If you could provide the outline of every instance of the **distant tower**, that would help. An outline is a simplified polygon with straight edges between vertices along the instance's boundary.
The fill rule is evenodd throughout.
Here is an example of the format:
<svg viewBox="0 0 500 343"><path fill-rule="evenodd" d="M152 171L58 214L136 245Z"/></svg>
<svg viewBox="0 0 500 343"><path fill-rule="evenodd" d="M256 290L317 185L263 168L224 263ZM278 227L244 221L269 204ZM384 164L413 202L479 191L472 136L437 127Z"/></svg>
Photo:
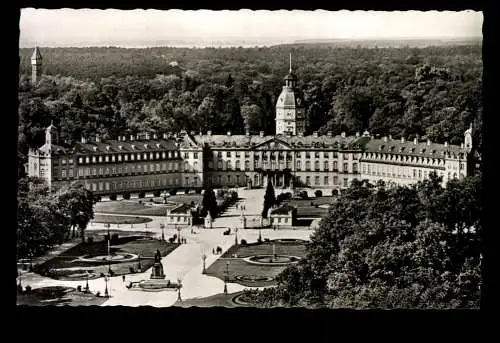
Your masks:
<svg viewBox="0 0 500 343"><path fill-rule="evenodd" d="M47 127L45 131L45 144L49 146L49 150L51 148L53 144L56 145L58 144L58 137L57 128L53 125L52 121L50 125L50 126Z"/></svg>
<svg viewBox="0 0 500 343"><path fill-rule="evenodd" d="M35 48L31 57L32 73L32 84L36 84L40 81L42 73L42 57L38 47L35 47Z"/></svg>
<svg viewBox="0 0 500 343"><path fill-rule="evenodd" d="M296 135L300 133L305 133L306 129L306 120L302 100L296 88L297 78L292 69L291 53L290 56L290 67L288 75L284 79L285 83L276 104L276 135L285 134L289 134Z"/></svg>

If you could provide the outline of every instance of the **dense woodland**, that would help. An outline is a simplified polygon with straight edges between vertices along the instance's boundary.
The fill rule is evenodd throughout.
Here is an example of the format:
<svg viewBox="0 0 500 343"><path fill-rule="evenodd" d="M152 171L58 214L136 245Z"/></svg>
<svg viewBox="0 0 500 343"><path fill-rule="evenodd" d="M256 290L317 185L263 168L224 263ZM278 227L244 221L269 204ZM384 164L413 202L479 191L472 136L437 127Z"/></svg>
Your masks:
<svg viewBox="0 0 500 343"><path fill-rule="evenodd" d="M247 292L249 300L261 306L300 306L342 308L478 308L480 300L481 272L481 184L479 175L449 182L445 189L440 186L441 179L433 172L430 178L411 187L396 187L386 188L383 182L373 185L365 181L353 181L352 186L342 194L313 234L307 249L307 256L296 265L288 267L278 277L279 287Z"/></svg>
<svg viewBox="0 0 500 343"><path fill-rule="evenodd" d="M288 55L292 52L294 70L298 77L298 86L303 93L311 131L353 134L367 129L373 134L413 137L417 135L429 137L433 141L461 144L464 130L472 123L480 128L482 111L482 62L480 45L415 48L351 48L309 44L302 46L278 46L263 48L208 48L202 49L168 48L132 49L112 48L41 48L44 75L37 88L31 86L30 49L20 49L19 110L19 146L21 154L26 154L28 147L43 144L43 129L53 121L61 129L60 138L68 144L82 135L92 136L96 133L110 137L147 131L160 132L185 130L220 133L252 131L273 134L275 125L275 103L283 84L283 78L288 72ZM480 129L474 132L477 144L481 144Z"/></svg>

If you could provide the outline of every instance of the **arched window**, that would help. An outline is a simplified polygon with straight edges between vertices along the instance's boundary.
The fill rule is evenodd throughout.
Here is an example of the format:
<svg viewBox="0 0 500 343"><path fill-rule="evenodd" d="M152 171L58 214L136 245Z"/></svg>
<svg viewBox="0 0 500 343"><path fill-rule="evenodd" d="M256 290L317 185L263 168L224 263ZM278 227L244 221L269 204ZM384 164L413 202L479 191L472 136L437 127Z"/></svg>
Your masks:
<svg viewBox="0 0 500 343"><path fill-rule="evenodd" d="M319 161L315 161L315 170L319 170L320 169L320 165Z"/></svg>
<svg viewBox="0 0 500 343"><path fill-rule="evenodd" d="M333 169L336 170L338 169L338 163L339 162L335 161L333 163Z"/></svg>
<svg viewBox="0 0 500 343"><path fill-rule="evenodd" d="M193 167L194 171L198 171L198 162L195 161L193 164Z"/></svg>
<svg viewBox="0 0 500 343"><path fill-rule="evenodd" d="M306 170L310 170L310 161L306 161Z"/></svg>
<svg viewBox="0 0 500 343"><path fill-rule="evenodd" d="M247 159L245 162L245 170L247 170L247 172L250 168L250 163Z"/></svg>
<svg viewBox="0 0 500 343"><path fill-rule="evenodd" d="M240 168L240 162L238 159L236 162L236 170L239 170Z"/></svg>
<svg viewBox="0 0 500 343"><path fill-rule="evenodd" d="M227 170L231 170L232 168L232 166L231 161L227 161L227 165L226 168Z"/></svg>
<svg viewBox="0 0 500 343"><path fill-rule="evenodd" d="M302 161L298 160L296 162L296 168L299 172L301 169L301 162Z"/></svg>
<svg viewBox="0 0 500 343"><path fill-rule="evenodd" d="M188 162L184 162L184 171L189 171L189 163Z"/></svg>

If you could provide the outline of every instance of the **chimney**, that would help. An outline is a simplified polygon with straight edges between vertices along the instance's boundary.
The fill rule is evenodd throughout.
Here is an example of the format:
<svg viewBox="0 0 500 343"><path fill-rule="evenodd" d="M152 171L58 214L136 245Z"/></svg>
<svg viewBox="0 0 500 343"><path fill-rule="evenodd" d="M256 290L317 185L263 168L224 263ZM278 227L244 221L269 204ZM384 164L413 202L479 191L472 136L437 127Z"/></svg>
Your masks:
<svg viewBox="0 0 500 343"><path fill-rule="evenodd" d="M415 146L418 142L418 139L416 138L415 137L413 142Z"/></svg>
<svg viewBox="0 0 500 343"><path fill-rule="evenodd" d="M405 138L403 137L401 137L401 143L405 143Z"/></svg>
<svg viewBox="0 0 500 343"><path fill-rule="evenodd" d="M346 133L344 132L342 132L341 135L342 138L346 138Z"/></svg>
<svg viewBox="0 0 500 343"><path fill-rule="evenodd" d="M388 137L386 136L384 136L383 139L384 142L387 142L388 141Z"/></svg>
<svg viewBox="0 0 500 343"><path fill-rule="evenodd" d="M260 137L264 137L264 131L260 131L260 134L259 132Z"/></svg>
<svg viewBox="0 0 500 343"><path fill-rule="evenodd" d="M328 131L327 134L328 137L332 137L333 136L333 132L332 131Z"/></svg>
<svg viewBox="0 0 500 343"><path fill-rule="evenodd" d="M86 144L87 143L86 138L82 136L81 139L81 143Z"/></svg>
<svg viewBox="0 0 500 343"><path fill-rule="evenodd" d="M227 136L231 136L231 131L228 131L227 134Z"/></svg>
<svg viewBox="0 0 500 343"><path fill-rule="evenodd" d="M444 142L444 147L448 147L448 142Z"/></svg>
<svg viewBox="0 0 500 343"><path fill-rule="evenodd" d="M356 132L356 138L360 137L360 132Z"/></svg>
<svg viewBox="0 0 500 343"><path fill-rule="evenodd" d="M318 131L314 131L313 133L313 137L318 137Z"/></svg>
<svg viewBox="0 0 500 343"><path fill-rule="evenodd" d="M134 136L132 135L130 135L130 141L134 141Z"/></svg>
<svg viewBox="0 0 500 343"><path fill-rule="evenodd" d="M96 138L95 139L98 144L100 142L100 138L99 134L96 134Z"/></svg>
<svg viewBox="0 0 500 343"><path fill-rule="evenodd" d="M427 139L427 146L430 146L431 144L431 143L430 139Z"/></svg>

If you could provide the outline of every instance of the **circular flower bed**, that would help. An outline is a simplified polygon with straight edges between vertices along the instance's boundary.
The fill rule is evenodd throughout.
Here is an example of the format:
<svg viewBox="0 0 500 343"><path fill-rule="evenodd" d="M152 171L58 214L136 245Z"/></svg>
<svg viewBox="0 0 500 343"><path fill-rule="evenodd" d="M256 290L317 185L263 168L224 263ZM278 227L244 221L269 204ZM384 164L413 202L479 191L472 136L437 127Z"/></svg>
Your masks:
<svg viewBox="0 0 500 343"><path fill-rule="evenodd" d="M79 261L84 262L100 264L113 263L128 262L138 260L138 255L127 253L118 253L120 254L104 255L100 255L96 256L86 255L78 258Z"/></svg>
<svg viewBox="0 0 500 343"><path fill-rule="evenodd" d="M307 243L307 241L301 239L287 238L282 238L280 239L276 239L272 241L274 242L284 244L291 243L295 243L293 244L300 243Z"/></svg>
<svg viewBox="0 0 500 343"><path fill-rule="evenodd" d="M72 287L60 286L46 286L48 287L44 287L33 289L32 288L32 292L38 295L48 298L56 298L61 297L68 293L73 292L77 289Z"/></svg>
<svg viewBox="0 0 500 343"><path fill-rule="evenodd" d="M240 281L253 282L272 281L274 280L274 277L259 276L251 275L239 275L235 276L235 279Z"/></svg>
<svg viewBox="0 0 500 343"><path fill-rule="evenodd" d="M247 263L259 265L278 266L289 265L287 264L297 263L301 258L296 256L280 255L255 255L242 259Z"/></svg>

